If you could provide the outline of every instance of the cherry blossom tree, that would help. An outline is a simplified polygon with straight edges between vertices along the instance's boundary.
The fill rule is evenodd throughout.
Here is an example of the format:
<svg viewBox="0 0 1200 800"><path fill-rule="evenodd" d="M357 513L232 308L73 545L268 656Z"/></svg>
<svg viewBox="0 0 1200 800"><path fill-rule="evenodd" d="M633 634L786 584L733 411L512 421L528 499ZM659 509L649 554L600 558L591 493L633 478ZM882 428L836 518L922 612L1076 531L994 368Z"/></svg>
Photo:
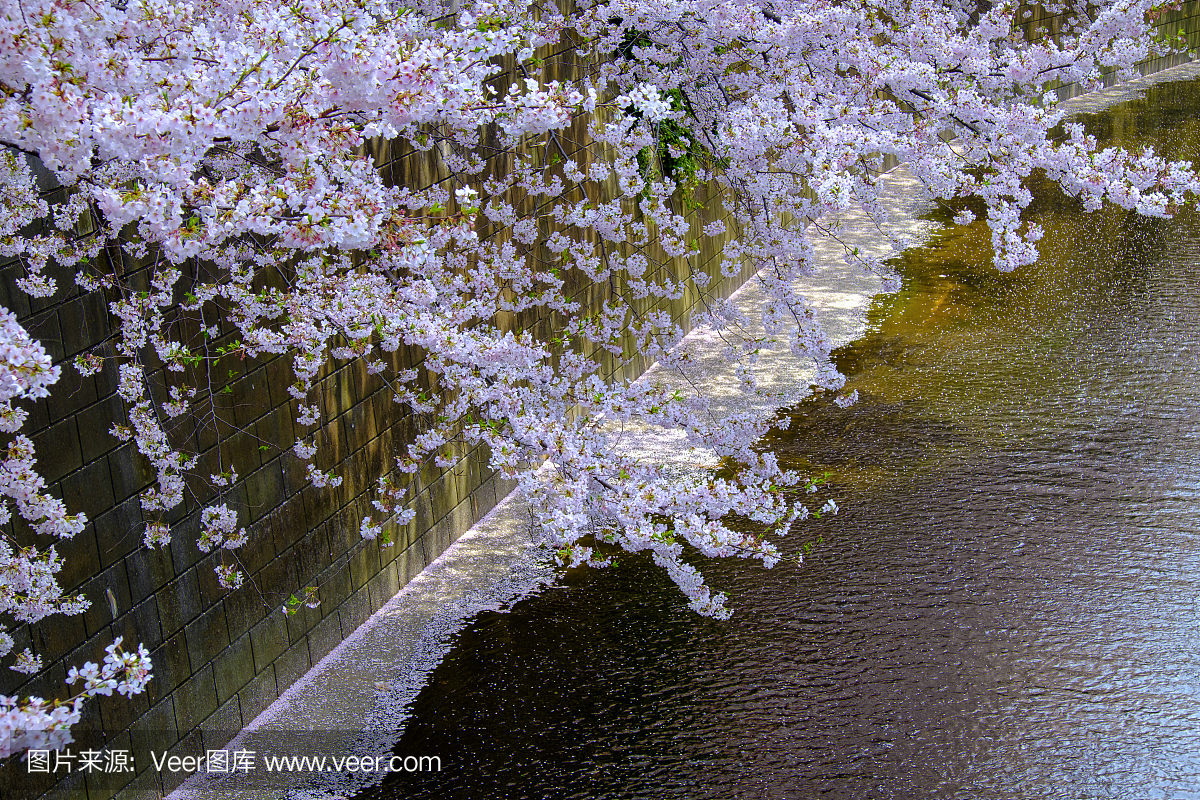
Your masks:
<svg viewBox="0 0 1200 800"><path fill-rule="evenodd" d="M327 361L361 359L389 385L400 415L414 414L424 426L379 479L375 514L360 520L364 538L413 519L412 477L426 464L449 465L464 449L486 444L491 468L514 480L536 508L540 538L564 565L604 566L615 551L649 551L698 612L723 619L730 611L693 565L694 555L780 560L774 539L806 515L805 480L753 445L772 423L743 414L714 420L703 397L662 386L601 378L601 359L627 349L686 371L681 324L645 305L706 287L713 276L693 266L702 241L727 234L721 270L732 277L750 262L764 286L767 341L738 341L738 312L712 297L696 320L726 332L750 393L757 351L780 346L813 359L819 384L834 393L844 384L802 288L826 214L861 207L889 231L876 184L887 158L901 161L965 223L984 209L999 270L1033 263L1041 230L1020 215L1031 199L1025 180L1040 170L1092 209L1107 201L1161 217L1192 201L1199 185L1191 166L1099 146L1057 110L1053 85L1093 86L1175 46L1154 28L1166 6L1151 0L982 4L951 0L583 0L576 6L521 0L395 3L383 0L0 0L0 252L22 264L21 290L42 298L59 292L63 269L83 291L105 293L117 331L113 350L80 355L72 367L87 375L115 360L129 417L112 428L151 462L157 482L140 496L148 548L170 542L169 512L202 483L215 499L201 513L200 550L223 553L217 576L229 588L244 580L235 553L248 534L224 496L241 464L203 475L175 429L216 391L204 368L220 355L290 360L299 431L313 431L324 416L315 377ZM6 310L0 319L0 428L14 436L3 464L0 492L43 539L72 536L85 520L45 494L17 401L43 394L61 370ZM0 537L0 612L18 623L81 610L86 601L61 595L53 546L19 548ZM84 666L85 692L68 703L0 699L0 728L63 735L88 693L141 690L150 664L115 647L104 667ZM628 420L671 431L722 458L728 470L679 475L619 452L610 423ZM372 140L436 152L452 176L425 190L387 184L366 152ZM314 492L338 483L313 435L282 444L304 463ZM696 224L684 213L696 186L721 187L730 216ZM583 305L571 287L616 281L623 287L598 306ZM566 46L577 66L567 79L543 80L541 69ZM567 155L556 137L574 125L594 142L587 155ZM48 170L67 195L51 205L36 192L36 169ZM433 382L391 358L400 348L419 348ZM552 332L540 338L507 322L518 314L540 314ZM895 282L886 266L848 249L846 258ZM161 363L173 379L153 388L146 370ZM497 175L487 165L514 153L513 168ZM27 651L15 666L36 672L38 657ZM0 626L0 657L13 647ZM731 528L730 514L754 523Z"/></svg>

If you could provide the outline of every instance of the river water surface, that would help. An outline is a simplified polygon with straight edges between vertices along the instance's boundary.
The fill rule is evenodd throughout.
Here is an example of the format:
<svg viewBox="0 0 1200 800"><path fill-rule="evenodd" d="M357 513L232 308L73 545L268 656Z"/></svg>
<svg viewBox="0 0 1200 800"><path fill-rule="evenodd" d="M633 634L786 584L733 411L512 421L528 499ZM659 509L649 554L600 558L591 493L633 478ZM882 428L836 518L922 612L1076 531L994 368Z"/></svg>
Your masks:
<svg viewBox="0 0 1200 800"><path fill-rule="evenodd" d="M1040 263L1006 276L991 269L987 226L950 227L897 261L904 288L873 303L867 336L837 352L837 363L864 399L848 411L813 399L788 411L795 425L766 444L793 466L830 473L841 515L803 523L784 543L792 553L811 543L805 564L764 569L736 561L702 564L713 586L729 591L736 615L724 624L696 617L660 571L633 557L614 569L575 575L502 613L484 612L466 627L413 706L397 754L440 756L441 773L392 775L362 798L1148 798L1200 798L1200 214L1149 221L1112 208L1089 216L1055 190L1043 190L1030 213L1046 230ZM1151 143L1170 156L1200 160L1200 83L1156 86L1146 99L1083 120L1096 135L1125 147Z"/></svg>

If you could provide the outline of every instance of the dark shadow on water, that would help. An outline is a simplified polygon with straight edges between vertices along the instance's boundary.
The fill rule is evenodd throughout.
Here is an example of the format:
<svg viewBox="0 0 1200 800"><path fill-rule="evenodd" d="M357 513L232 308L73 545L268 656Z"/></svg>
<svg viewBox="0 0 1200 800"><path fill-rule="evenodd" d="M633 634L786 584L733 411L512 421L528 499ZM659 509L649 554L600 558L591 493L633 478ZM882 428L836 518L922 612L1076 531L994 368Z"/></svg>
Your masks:
<svg viewBox="0 0 1200 800"><path fill-rule="evenodd" d="M832 400L823 397L811 399L781 412L792 420L790 428L781 434L770 434L763 444L784 459L790 468L817 470L833 466L840 471L854 466L916 460L928 455L934 449L963 441L950 422L924 419L914 412L912 401L887 402L868 393L860 393L859 401L850 408L840 408ZM894 367L894 362L882 362Z"/></svg>

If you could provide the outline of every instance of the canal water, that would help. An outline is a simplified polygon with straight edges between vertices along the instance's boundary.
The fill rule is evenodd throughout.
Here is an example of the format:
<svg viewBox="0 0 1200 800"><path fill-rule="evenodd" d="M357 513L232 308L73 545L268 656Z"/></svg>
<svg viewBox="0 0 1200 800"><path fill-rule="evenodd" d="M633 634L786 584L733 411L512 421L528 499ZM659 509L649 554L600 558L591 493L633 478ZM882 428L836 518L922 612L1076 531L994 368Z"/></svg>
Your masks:
<svg viewBox="0 0 1200 800"><path fill-rule="evenodd" d="M991 269L987 226L951 226L895 262L904 288L873 303L867 336L836 352L837 363L863 399L848 411L814 399L787 410L793 428L763 443L793 467L832 474L829 490L843 512L796 527L784 549L809 551L803 564L764 569L738 560L703 564L713 586L728 591L737 612L727 623L692 615L662 573L636 557L611 570L573 574L505 613L484 612L465 628L412 706L396 754L441 757L440 773L393 774L361 798L847 798L879 800L898 798L1200 798L1200 214L1150 221L1113 208L1089 215L1055 189L1040 186L1031 214L1046 230L1040 263L1005 276ZM1132 148L1150 142L1167 156L1200 160L1200 83L1158 85L1142 100L1082 120L1102 139Z"/></svg>

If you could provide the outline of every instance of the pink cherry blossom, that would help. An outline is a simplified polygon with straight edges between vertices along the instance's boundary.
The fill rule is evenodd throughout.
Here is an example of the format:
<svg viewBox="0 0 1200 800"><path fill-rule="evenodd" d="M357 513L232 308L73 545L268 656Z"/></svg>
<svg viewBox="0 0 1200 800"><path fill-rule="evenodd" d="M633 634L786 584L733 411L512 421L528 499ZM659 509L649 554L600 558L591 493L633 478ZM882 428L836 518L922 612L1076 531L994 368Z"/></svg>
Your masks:
<svg viewBox="0 0 1200 800"><path fill-rule="evenodd" d="M886 157L903 161L936 199L974 198L992 232L995 265L1004 271L1035 262L1042 230L1021 217L1032 199L1026 180L1039 169L1093 210L1108 202L1159 217L1193 202L1200 185L1192 166L1099 145L1057 110L1052 82L1096 87L1105 69L1123 77L1173 44L1152 34L1163 4L1144 0L1044 4L1058 28L1030 42L1010 1L981 10L965 0L793 0L616 0L559 7L527 0L463 0L449 16L441 0L418 0L409 8L374 0L137 0L0 0L0 255L21 261L21 291L47 298L61 290L44 267L52 262L69 270L82 292L107 292L116 349L80 354L73 363L86 376L114 359L128 415L111 429L150 461L156 483L141 495L147 547L170 542L169 516L192 485L205 484L217 497L201 514L200 549L221 552L218 581L231 589L245 580L235 555L249 535L231 504L239 465L224 463L197 475L198 454L169 425L209 408L223 384L196 380L224 358L285 357L299 432L274 446L303 462L313 492L341 485L316 427L328 418L317 380L325 365L360 359L419 430L378 478L374 514L359 521L369 539L415 518L416 476L428 465L447 467L483 444L492 470L515 481L533 504L541 541L566 566L611 564L613 551L648 552L701 615L728 617L727 597L707 586L694 555L752 558L770 567L782 557L774 539L811 514L795 490L811 485L753 445L771 424L742 413L720 418L704 398L602 375L608 354L657 360L687 375L683 321L662 310L664 302L702 295L702 320L726 339L742 393L756 394L759 351L776 346L812 358L820 386L834 392L844 384L803 288L826 213L861 208L890 236L876 181ZM61 371L7 310L0 310L0 430L13 436L0 463L0 518L15 510L43 537L69 538L86 522L45 492L19 401L45 396ZM0 730L37 731L2 753L65 739L87 696L139 692L149 676L149 659L117 650L70 676L85 692L66 702L0 697ZM0 611L23 623L82 610L87 601L63 596L53 577L62 567L52 545L22 549L0 538ZM621 452L612 431L624 421L669 431L731 465L727 475L678 474ZM693 258L706 241L724 235L719 271L730 279L752 264L765 292L765 340L746 339L742 314L708 292L712 278ZM364 149L376 136L428 155L443 179L426 188L388 185ZM729 214L721 220L683 213L699 185L720 191ZM566 47L582 66L547 77L539 69ZM153 265L143 285L109 265L127 258ZM846 258L895 281L879 262L848 248ZM67 197L51 206L36 189L57 180ZM732 513L753 521L759 533L738 532L723 521ZM401 351L421 353L421 370L393 367ZM165 365L166 388L152 387L145 366ZM509 321L537 317L536 334ZM1065 138L1051 141L1046 132L1065 122ZM0 626L0 656L14 643ZM838 512L832 498L816 514Z"/></svg>

